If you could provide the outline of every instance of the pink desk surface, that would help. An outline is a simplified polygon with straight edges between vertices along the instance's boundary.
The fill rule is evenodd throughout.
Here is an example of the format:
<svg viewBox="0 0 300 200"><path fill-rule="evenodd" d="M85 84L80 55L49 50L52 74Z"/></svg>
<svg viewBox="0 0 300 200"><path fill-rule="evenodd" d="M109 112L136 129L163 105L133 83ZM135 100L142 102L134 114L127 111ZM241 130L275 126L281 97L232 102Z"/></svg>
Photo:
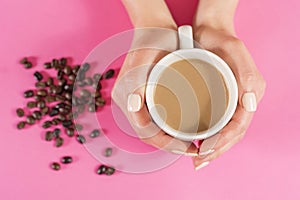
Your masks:
<svg viewBox="0 0 300 200"><path fill-rule="evenodd" d="M123 173L118 173L110 177L95 175L94 170L98 163L87 151L74 142L69 142L64 148L56 149L41 140L41 127L37 126L20 132L15 129L16 122L15 107L25 104L21 95L24 88L33 87L32 70L24 70L17 62L23 55L36 56L39 63L62 55L75 57L75 62L81 62L97 44L116 33L133 28L120 1L78 0L0 0L0 95L1 99L0 108L0 136L0 195L2 200L69 199L75 200L84 199L197 199L223 200L284 199L300 199L300 134L299 130L300 116L300 63L299 59L300 51L300 4L299 0L282 1L264 0L240 1L236 17L236 25L238 34L244 41L250 50L258 66L268 83L266 94L244 139L230 151L207 167L195 173L190 158L182 158L169 167L156 172L138 175ZM196 1L168 0L167 2L178 24L191 23ZM61 156L71 153L76 156L73 164L63 168L59 173L49 169L48 164Z"/></svg>

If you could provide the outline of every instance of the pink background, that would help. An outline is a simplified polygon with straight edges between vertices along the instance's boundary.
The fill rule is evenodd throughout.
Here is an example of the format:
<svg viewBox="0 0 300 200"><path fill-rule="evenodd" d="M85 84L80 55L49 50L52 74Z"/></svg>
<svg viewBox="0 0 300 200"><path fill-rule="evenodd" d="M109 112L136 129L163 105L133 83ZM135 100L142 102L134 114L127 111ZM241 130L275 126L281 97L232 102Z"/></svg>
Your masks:
<svg viewBox="0 0 300 200"><path fill-rule="evenodd" d="M299 146L300 136L299 132L300 112L299 106L300 66L299 58L300 46L300 2L296 0L285 1L273 0L241 0L236 14L236 25L238 34L246 43L268 84L265 97L261 103L245 139L222 157L196 173L189 158L182 158L172 165L160 171L139 175L117 173L112 177L98 176L93 172L98 162L75 142L68 141L65 147L57 149L43 142L40 125L20 132L15 127L18 120L15 115L15 108L26 104L21 95L25 88L33 87L34 82L32 75L34 69L25 71L17 62L23 55L36 56L39 63L61 55L74 57L79 64L97 44L116 33L133 28L120 1L78 0L0 0L0 66L1 126L0 153L1 162L0 169L0 189L1 199L9 200L14 199L103 199L205 199L241 200L264 199L300 199L300 167ZM167 2L178 24L191 23L193 12L197 1L169 0ZM73 164L65 167L59 172L54 172L48 168L49 163L70 152L76 158Z"/></svg>

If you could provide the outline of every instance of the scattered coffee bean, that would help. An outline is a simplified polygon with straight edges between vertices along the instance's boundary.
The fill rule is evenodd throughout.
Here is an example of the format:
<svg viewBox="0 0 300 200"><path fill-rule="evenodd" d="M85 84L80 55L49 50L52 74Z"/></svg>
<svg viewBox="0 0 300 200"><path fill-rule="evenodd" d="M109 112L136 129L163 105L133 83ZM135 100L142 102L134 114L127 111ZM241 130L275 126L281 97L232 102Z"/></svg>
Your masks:
<svg viewBox="0 0 300 200"><path fill-rule="evenodd" d="M17 126L18 129L23 129L25 127L26 123L27 122L22 121L18 123Z"/></svg>
<svg viewBox="0 0 300 200"><path fill-rule="evenodd" d="M44 100L41 100L37 102L37 107L42 109L42 108L46 107L46 104Z"/></svg>
<svg viewBox="0 0 300 200"><path fill-rule="evenodd" d="M47 87L48 86L53 85L53 78L49 77L46 82Z"/></svg>
<svg viewBox="0 0 300 200"><path fill-rule="evenodd" d="M59 163L55 162L51 163L51 169L52 169L56 171L60 170L60 168L61 168Z"/></svg>
<svg viewBox="0 0 300 200"><path fill-rule="evenodd" d="M59 65L64 66L66 66L67 62L67 59L65 58L61 58L59 61Z"/></svg>
<svg viewBox="0 0 300 200"><path fill-rule="evenodd" d="M51 63L50 62L46 62L45 64L44 62L44 67L45 69L49 69L52 68Z"/></svg>
<svg viewBox="0 0 300 200"><path fill-rule="evenodd" d="M85 137L82 135L78 134L76 137L76 139L80 144L84 144L86 141Z"/></svg>
<svg viewBox="0 0 300 200"><path fill-rule="evenodd" d="M60 101L61 102L65 101L65 97L61 96L62 95L58 95L55 97L56 101Z"/></svg>
<svg viewBox="0 0 300 200"><path fill-rule="evenodd" d="M34 93L33 90L28 90L24 92L24 97L26 98L33 97Z"/></svg>
<svg viewBox="0 0 300 200"><path fill-rule="evenodd" d="M112 153L112 148L106 148L105 151L105 155L106 157L110 157Z"/></svg>
<svg viewBox="0 0 300 200"><path fill-rule="evenodd" d="M103 76L105 79L109 79L112 78L115 72L113 69L111 69L107 71Z"/></svg>
<svg viewBox="0 0 300 200"><path fill-rule="evenodd" d="M21 59L20 62L22 64L26 64L28 61L27 57L25 57Z"/></svg>
<svg viewBox="0 0 300 200"><path fill-rule="evenodd" d="M96 112L96 108L95 104L89 104L88 109L89 112Z"/></svg>
<svg viewBox="0 0 300 200"><path fill-rule="evenodd" d="M109 176L113 174L114 174L115 170L113 167L107 167L105 174Z"/></svg>
<svg viewBox="0 0 300 200"><path fill-rule="evenodd" d="M99 174L100 175L105 173L107 169L108 168L104 165L100 165L98 169L97 170L97 174Z"/></svg>
<svg viewBox="0 0 300 200"><path fill-rule="evenodd" d="M60 124L61 120L59 118L55 118L52 120L52 124L56 126L56 125Z"/></svg>
<svg viewBox="0 0 300 200"><path fill-rule="evenodd" d="M63 114L59 114L58 117L59 120L62 121L66 120L66 118Z"/></svg>
<svg viewBox="0 0 300 200"><path fill-rule="evenodd" d="M62 79L64 74L63 75L63 71L59 70L58 69L57 75L57 79L61 80Z"/></svg>
<svg viewBox="0 0 300 200"><path fill-rule="evenodd" d="M38 81L40 82L36 82L35 84L36 88L45 88L46 87L46 83L44 82Z"/></svg>
<svg viewBox="0 0 300 200"><path fill-rule="evenodd" d="M51 131L47 131L45 134L45 140L47 141L51 141L53 138L53 133Z"/></svg>
<svg viewBox="0 0 300 200"><path fill-rule="evenodd" d="M32 63L30 62L26 62L24 65L25 68L27 69L32 68Z"/></svg>
<svg viewBox="0 0 300 200"><path fill-rule="evenodd" d="M72 70L73 74L76 75L80 68L80 66L79 65L75 65Z"/></svg>
<svg viewBox="0 0 300 200"><path fill-rule="evenodd" d="M71 67L69 66L65 66L63 70L64 74L69 75L72 73Z"/></svg>
<svg viewBox="0 0 300 200"><path fill-rule="evenodd" d="M100 135L100 131L97 129L96 129L92 131L89 136L92 138L95 138L99 136Z"/></svg>
<svg viewBox="0 0 300 200"><path fill-rule="evenodd" d="M34 78L35 77L37 81L41 81L43 79L43 75L39 72L37 70L34 74Z"/></svg>
<svg viewBox="0 0 300 200"><path fill-rule="evenodd" d="M66 133L69 137L73 137L74 135L74 129L72 128L68 128L67 130L66 128Z"/></svg>
<svg viewBox="0 0 300 200"><path fill-rule="evenodd" d="M73 74L72 74L68 76L68 78L72 83L76 78L77 77Z"/></svg>
<svg viewBox="0 0 300 200"><path fill-rule="evenodd" d="M73 122L70 120L66 120L62 121L62 123L63 127L68 128L73 125Z"/></svg>
<svg viewBox="0 0 300 200"><path fill-rule="evenodd" d="M56 127L53 131L53 135L56 139L57 138L60 136L61 130L57 128Z"/></svg>
<svg viewBox="0 0 300 200"><path fill-rule="evenodd" d="M45 101L49 103L53 102L57 99L53 96L49 95L45 97Z"/></svg>
<svg viewBox="0 0 300 200"><path fill-rule="evenodd" d="M73 161L72 157L70 156L65 156L61 158L61 163L66 164L72 163Z"/></svg>
<svg viewBox="0 0 300 200"><path fill-rule="evenodd" d="M46 129L50 127L51 127L52 123L51 121L45 121L42 126L45 130Z"/></svg>
<svg viewBox="0 0 300 200"><path fill-rule="evenodd" d="M81 81L78 81L76 82L79 87L84 87L86 85L85 82Z"/></svg>
<svg viewBox="0 0 300 200"><path fill-rule="evenodd" d="M67 82L67 80L63 78L62 79L58 81L58 85L63 87Z"/></svg>
<svg viewBox="0 0 300 200"><path fill-rule="evenodd" d="M35 120L33 116L29 115L30 116L27 116L26 120L27 124L30 124L31 125L35 123Z"/></svg>
<svg viewBox="0 0 300 200"><path fill-rule="evenodd" d="M49 112L49 107L45 106L47 107L45 107L41 109L40 110L43 116L48 114Z"/></svg>
<svg viewBox="0 0 300 200"><path fill-rule="evenodd" d="M52 59L51 66L55 68L57 68L59 65L59 61L56 59Z"/></svg>
<svg viewBox="0 0 300 200"><path fill-rule="evenodd" d="M43 99L43 97L38 95L34 95L33 98L37 101L39 101Z"/></svg>
<svg viewBox="0 0 300 200"><path fill-rule="evenodd" d="M54 107L55 108L52 108L49 114L50 118L51 117L55 116L59 114L59 110L58 109Z"/></svg>
<svg viewBox="0 0 300 200"><path fill-rule="evenodd" d="M93 85L93 79L89 77L88 77L84 79L84 82L85 84L90 86Z"/></svg>
<svg viewBox="0 0 300 200"><path fill-rule="evenodd" d="M57 137L55 141L55 146L57 147L61 147L62 146L64 141L63 138L59 137Z"/></svg>
<svg viewBox="0 0 300 200"><path fill-rule="evenodd" d="M31 101L27 102L27 107L29 108L33 108L37 106L37 103L34 101Z"/></svg>
<svg viewBox="0 0 300 200"><path fill-rule="evenodd" d="M35 118L33 119L40 120L42 116L42 113L39 111L34 111L32 114L32 116Z"/></svg>
<svg viewBox="0 0 300 200"><path fill-rule="evenodd" d="M80 92L80 95L83 97L90 97L91 95L90 91L86 89L82 89Z"/></svg>
<svg viewBox="0 0 300 200"><path fill-rule="evenodd" d="M92 87L96 90L98 90L102 89L102 85L99 81L98 83L93 83Z"/></svg>
<svg viewBox="0 0 300 200"><path fill-rule="evenodd" d="M24 115L25 114L23 109L19 108L16 110L17 117L18 116L19 117L23 117Z"/></svg>
<svg viewBox="0 0 300 200"><path fill-rule="evenodd" d="M105 99L104 99L100 97L96 98L96 100L95 104L98 106L104 106L105 104Z"/></svg>
<svg viewBox="0 0 300 200"><path fill-rule="evenodd" d="M44 97L47 96L47 91L45 89L41 89L37 91L37 95Z"/></svg>
<svg viewBox="0 0 300 200"><path fill-rule="evenodd" d="M96 74L93 75L93 78L96 83L98 83L101 79L102 78L101 74L96 73Z"/></svg>
<svg viewBox="0 0 300 200"><path fill-rule="evenodd" d="M72 98L72 94L68 92L66 93L65 94L65 98L69 100L73 99Z"/></svg>
<svg viewBox="0 0 300 200"><path fill-rule="evenodd" d="M63 88L65 90L63 91L69 92L73 92L73 85L69 84L65 84Z"/></svg>
<svg viewBox="0 0 300 200"><path fill-rule="evenodd" d="M87 72L89 70L90 66L90 64L89 63L85 63L83 64L81 69L83 70L81 71Z"/></svg>
<svg viewBox="0 0 300 200"><path fill-rule="evenodd" d="M92 97L95 98L101 97L101 93L98 91L94 91L96 92L92 93Z"/></svg>

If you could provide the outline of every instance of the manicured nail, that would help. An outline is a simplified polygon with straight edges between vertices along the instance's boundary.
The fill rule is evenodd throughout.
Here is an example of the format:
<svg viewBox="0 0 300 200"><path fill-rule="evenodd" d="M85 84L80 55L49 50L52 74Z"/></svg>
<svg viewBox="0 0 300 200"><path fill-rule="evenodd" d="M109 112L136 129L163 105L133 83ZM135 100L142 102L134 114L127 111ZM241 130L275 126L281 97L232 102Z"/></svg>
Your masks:
<svg viewBox="0 0 300 200"><path fill-rule="evenodd" d="M198 156L198 154L196 153L188 152L184 152L177 150L173 150L170 152L177 154L188 156Z"/></svg>
<svg viewBox="0 0 300 200"><path fill-rule="evenodd" d="M246 111L251 112L257 111L256 110L257 106L256 97L254 93L252 92L246 92L248 93L244 93L242 98L242 102L243 106L244 107Z"/></svg>
<svg viewBox="0 0 300 200"><path fill-rule="evenodd" d="M209 154L214 152L215 150L213 149L215 146L220 136L220 133L217 133L217 134L210 137L204 140L201 145L199 151L199 156L202 157L203 157Z"/></svg>
<svg viewBox="0 0 300 200"><path fill-rule="evenodd" d="M136 94L130 94L128 97L127 108L129 112L136 112L140 110L141 108L142 103L142 99L141 99L140 95Z"/></svg>
<svg viewBox="0 0 300 200"><path fill-rule="evenodd" d="M205 161L207 162L203 162L203 163L196 167L195 168L196 171L208 165L209 163L209 161Z"/></svg>

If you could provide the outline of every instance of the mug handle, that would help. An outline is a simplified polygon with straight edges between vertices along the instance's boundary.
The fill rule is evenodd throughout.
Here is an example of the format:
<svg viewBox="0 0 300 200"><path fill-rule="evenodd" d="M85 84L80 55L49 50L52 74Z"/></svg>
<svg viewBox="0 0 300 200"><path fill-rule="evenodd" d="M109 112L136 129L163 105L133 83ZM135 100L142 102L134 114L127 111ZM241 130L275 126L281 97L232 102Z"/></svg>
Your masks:
<svg viewBox="0 0 300 200"><path fill-rule="evenodd" d="M193 39L193 31L191 26L189 25L183 25L178 28L179 45L179 49L189 49L194 48Z"/></svg>

